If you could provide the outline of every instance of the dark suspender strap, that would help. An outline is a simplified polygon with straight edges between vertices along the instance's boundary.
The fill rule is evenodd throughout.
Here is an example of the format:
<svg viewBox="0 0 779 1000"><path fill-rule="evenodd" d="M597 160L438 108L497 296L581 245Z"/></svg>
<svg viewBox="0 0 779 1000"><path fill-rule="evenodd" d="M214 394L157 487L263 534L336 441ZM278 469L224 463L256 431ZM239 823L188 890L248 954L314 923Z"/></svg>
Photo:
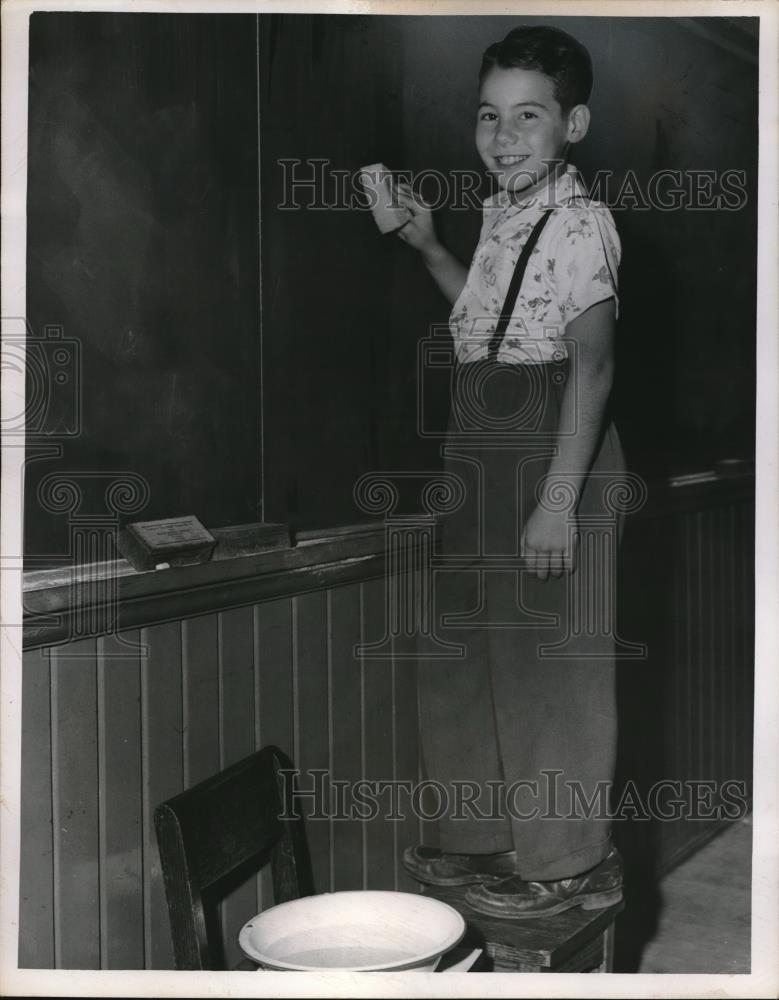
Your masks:
<svg viewBox="0 0 779 1000"><path fill-rule="evenodd" d="M547 209L541 216L530 233L523 247L516 264L497 325L488 347L488 356L490 360L496 360L498 352L513 312L530 256L552 211Z"/></svg>

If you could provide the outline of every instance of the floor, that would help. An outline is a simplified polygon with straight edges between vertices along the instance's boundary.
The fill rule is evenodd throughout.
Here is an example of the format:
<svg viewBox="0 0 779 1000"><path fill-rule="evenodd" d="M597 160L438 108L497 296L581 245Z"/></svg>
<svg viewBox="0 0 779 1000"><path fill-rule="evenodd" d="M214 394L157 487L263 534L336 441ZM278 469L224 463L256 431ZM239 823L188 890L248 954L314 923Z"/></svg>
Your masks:
<svg viewBox="0 0 779 1000"><path fill-rule="evenodd" d="M748 973L750 968L751 868L752 819L748 817L731 826L665 877L660 884L660 904L655 932L643 948L638 969L639 973Z"/></svg>

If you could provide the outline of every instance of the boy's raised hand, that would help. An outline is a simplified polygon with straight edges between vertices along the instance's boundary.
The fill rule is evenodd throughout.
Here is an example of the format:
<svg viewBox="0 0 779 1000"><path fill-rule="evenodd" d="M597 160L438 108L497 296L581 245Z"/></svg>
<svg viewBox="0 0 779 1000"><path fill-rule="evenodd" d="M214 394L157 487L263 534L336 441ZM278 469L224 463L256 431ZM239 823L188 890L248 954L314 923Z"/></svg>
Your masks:
<svg viewBox="0 0 779 1000"><path fill-rule="evenodd" d="M429 206L414 193L410 185L404 182L396 182L396 188L398 204L408 210L412 217L397 233L398 237L413 248L424 253L435 249L438 243L434 225L432 212Z"/></svg>
<svg viewBox="0 0 779 1000"><path fill-rule="evenodd" d="M467 278L467 268L439 242L435 230L431 207L416 195L409 184L398 181L395 188L398 204L408 210L411 217L397 232L399 238L420 253L422 260L441 291L450 304L454 304L462 292Z"/></svg>

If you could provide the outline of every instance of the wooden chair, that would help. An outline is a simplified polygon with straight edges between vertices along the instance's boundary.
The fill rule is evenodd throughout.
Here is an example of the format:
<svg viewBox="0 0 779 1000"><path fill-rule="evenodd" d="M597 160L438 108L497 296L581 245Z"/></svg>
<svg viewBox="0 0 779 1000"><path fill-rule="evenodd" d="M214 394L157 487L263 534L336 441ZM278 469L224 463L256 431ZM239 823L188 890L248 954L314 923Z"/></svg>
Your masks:
<svg viewBox="0 0 779 1000"><path fill-rule="evenodd" d="M599 910L585 911L577 907L552 917L516 920L481 915L469 907L464 898L465 889L426 886L424 892L452 905L466 919L467 931L461 946L468 948L482 947L485 956L474 971L516 972L612 972L615 920L624 907L624 901Z"/></svg>
<svg viewBox="0 0 779 1000"><path fill-rule="evenodd" d="M216 970L224 968L224 953L217 915L218 902L249 877L270 863L275 904L313 893L311 869L302 821L294 808L291 780L284 782L279 773L281 768L292 768L292 763L278 748L268 746L157 806L154 819L166 894L176 967L180 970Z"/></svg>

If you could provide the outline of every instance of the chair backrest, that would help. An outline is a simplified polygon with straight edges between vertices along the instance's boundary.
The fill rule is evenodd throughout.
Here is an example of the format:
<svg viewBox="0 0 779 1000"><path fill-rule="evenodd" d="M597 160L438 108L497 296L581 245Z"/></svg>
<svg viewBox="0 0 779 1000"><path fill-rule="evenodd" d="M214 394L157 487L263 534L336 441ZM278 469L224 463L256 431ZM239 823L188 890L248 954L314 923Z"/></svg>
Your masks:
<svg viewBox="0 0 779 1000"><path fill-rule="evenodd" d="M310 862L302 822L294 806L292 762L276 747L266 747L157 806L154 819L168 907L176 968L183 970L224 968L223 942L214 915L217 903L230 890L270 863L275 904L313 893Z"/></svg>

